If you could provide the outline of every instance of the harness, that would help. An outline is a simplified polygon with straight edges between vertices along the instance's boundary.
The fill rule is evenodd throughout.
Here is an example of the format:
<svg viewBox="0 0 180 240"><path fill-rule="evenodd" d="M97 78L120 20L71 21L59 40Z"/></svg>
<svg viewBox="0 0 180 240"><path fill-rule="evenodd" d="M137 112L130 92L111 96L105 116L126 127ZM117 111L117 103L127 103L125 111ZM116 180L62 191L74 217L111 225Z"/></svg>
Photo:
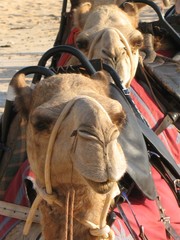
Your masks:
<svg viewBox="0 0 180 240"><path fill-rule="evenodd" d="M68 239L68 230L70 231L69 235L71 240L73 239L73 217L79 222L85 226L90 229L90 234L94 236L98 236L104 238L114 239L114 233L106 223L106 216L108 212L112 200L119 193L119 189L115 183L112 189L107 195L104 206L101 213L100 222L99 226L87 220L83 222L78 218L73 216L73 210L75 194L73 187L68 191L65 198L61 199L54 193L52 188L51 181L51 160L53 148L58 132L62 122L66 117L70 110L78 99L85 98L90 99L95 102L99 105L95 100L89 97L85 96L79 96L81 97L76 97L67 103L57 120L52 130L50 137L46 155L45 164L45 171L44 175L45 181L45 188L38 186L37 183L35 188L37 192L37 196L33 203L28 215L24 228L23 233L25 235L27 235L30 229L33 219L38 207L42 200L46 201L50 205L57 205L61 208L65 207L66 211L65 232L64 240ZM70 224L68 227L68 219L70 216Z"/></svg>

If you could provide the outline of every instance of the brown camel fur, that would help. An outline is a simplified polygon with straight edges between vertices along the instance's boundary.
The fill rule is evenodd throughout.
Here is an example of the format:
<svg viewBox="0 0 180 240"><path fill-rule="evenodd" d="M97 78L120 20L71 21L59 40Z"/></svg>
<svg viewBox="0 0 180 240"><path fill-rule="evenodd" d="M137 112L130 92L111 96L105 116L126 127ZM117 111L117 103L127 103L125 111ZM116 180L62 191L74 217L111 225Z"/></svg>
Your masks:
<svg viewBox="0 0 180 240"><path fill-rule="evenodd" d="M92 6L91 2L87 2L82 4L74 10L74 25L80 29L80 33L77 37L76 42L77 47L90 59L95 59L99 58L103 60L103 62L110 65L115 68L122 80L124 85L128 87L130 82L135 74L139 58L138 50L142 45L143 41L143 37L141 33L136 29L138 25L138 10L135 4L129 3L125 4L124 10L120 9L117 5L113 4L99 5ZM76 64L78 59L72 58L68 64Z"/></svg>
<svg viewBox="0 0 180 240"><path fill-rule="evenodd" d="M16 102L17 109L21 112L23 117L27 122L27 152L30 165L36 176L37 185L41 188L45 188L45 180L44 173L46 153L51 132L57 119L69 102L73 101L78 96L63 118L58 130L57 136L53 147L50 172L53 191L62 202L66 201L67 192L72 189L75 190L75 195L73 217L74 215L73 239L93 240L102 239L91 235L87 226L82 225L80 222L89 221L97 225L100 225L100 218L105 200L107 195L114 185L114 183L120 179L126 170L126 162L121 147L117 141L118 135L124 121L125 116L120 103L114 100L109 97L108 83L104 76L98 73L91 79L82 75L70 74L57 75L43 80L37 85L33 91L26 85L24 75L19 75L12 80L12 85L17 95ZM61 208L55 204L51 205L44 201L40 205L42 217L42 230L44 239L49 240L60 239L64 239L66 218L65 207Z"/></svg>

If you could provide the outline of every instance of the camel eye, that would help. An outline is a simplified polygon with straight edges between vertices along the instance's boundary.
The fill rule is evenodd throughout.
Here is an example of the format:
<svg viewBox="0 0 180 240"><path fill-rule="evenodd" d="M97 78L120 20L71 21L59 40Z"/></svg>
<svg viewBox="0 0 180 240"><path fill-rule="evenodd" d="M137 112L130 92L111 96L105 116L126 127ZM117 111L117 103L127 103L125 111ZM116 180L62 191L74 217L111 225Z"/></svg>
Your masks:
<svg viewBox="0 0 180 240"><path fill-rule="evenodd" d="M54 122L53 116L52 118L51 115L49 115L45 113L43 114L41 111L40 113L35 111L30 117L30 121L34 128L36 130L40 132L44 131L48 131L49 132L52 127L52 125Z"/></svg>
<svg viewBox="0 0 180 240"><path fill-rule="evenodd" d="M134 48L141 48L143 44L143 38L140 34L140 36L134 37L134 38L130 40L131 44Z"/></svg>
<svg viewBox="0 0 180 240"><path fill-rule="evenodd" d="M43 131L49 129L49 124L45 122L37 122L34 126L36 130L41 131Z"/></svg>
<svg viewBox="0 0 180 240"><path fill-rule="evenodd" d="M88 45L88 40L86 39L80 39L76 41L76 45L78 49L83 50L87 49Z"/></svg>

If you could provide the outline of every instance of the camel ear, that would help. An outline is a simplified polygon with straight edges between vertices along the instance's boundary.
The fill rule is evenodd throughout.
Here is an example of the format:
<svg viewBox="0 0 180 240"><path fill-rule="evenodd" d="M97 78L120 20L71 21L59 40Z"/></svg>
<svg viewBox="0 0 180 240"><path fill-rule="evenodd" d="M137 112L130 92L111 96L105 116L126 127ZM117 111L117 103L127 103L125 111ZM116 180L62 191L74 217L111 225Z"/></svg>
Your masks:
<svg viewBox="0 0 180 240"><path fill-rule="evenodd" d="M122 4L122 9L129 15L134 15L138 13L138 9L137 5L131 2L125 2L123 3Z"/></svg>
<svg viewBox="0 0 180 240"><path fill-rule="evenodd" d="M11 80L11 84L10 84L16 94L15 103L15 107L17 111L21 113L23 118L27 119L29 114L31 99L32 94L32 90L26 83L25 79L25 75L23 74L18 74Z"/></svg>
<svg viewBox="0 0 180 240"><path fill-rule="evenodd" d="M121 7L129 16L131 20L133 25L137 28L138 27L139 17L139 12L138 5L134 3L130 2L124 2L121 6Z"/></svg>
<svg viewBox="0 0 180 240"><path fill-rule="evenodd" d="M77 27L81 29L83 28L86 21L86 19L92 7L92 4L89 2L84 2L86 3L82 3L80 6L73 10L74 24Z"/></svg>

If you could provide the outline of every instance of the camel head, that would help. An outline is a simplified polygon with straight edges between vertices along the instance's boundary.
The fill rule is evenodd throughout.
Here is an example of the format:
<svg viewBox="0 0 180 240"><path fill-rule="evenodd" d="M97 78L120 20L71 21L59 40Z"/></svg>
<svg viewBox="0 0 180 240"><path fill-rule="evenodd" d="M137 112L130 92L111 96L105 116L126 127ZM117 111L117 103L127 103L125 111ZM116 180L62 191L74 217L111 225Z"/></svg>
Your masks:
<svg viewBox="0 0 180 240"><path fill-rule="evenodd" d="M98 5L92 6L90 2L86 2L81 4L74 12L74 19L75 25L81 30L76 40L76 46L90 59L102 59L104 63L111 65L118 73L120 77L123 82L124 86L129 87L131 81L135 74L138 62L139 56L139 49L142 45L143 41L143 37L141 33L136 29L138 25L138 10L137 6L132 3L125 3L123 11L116 4Z"/></svg>
<svg viewBox="0 0 180 240"><path fill-rule="evenodd" d="M97 193L107 193L111 188L112 184L120 179L126 170L126 162L120 145L117 140L120 133L120 128L125 116L120 103L108 97L108 86L107 82L103 80L91 79L81 75L73 74L67 74L54 76L46 79L37 84L33 91L26 85L24 76L22 74L12 80L12 84L17 94L16 101L17 108L21 111L27 122L27 133L26 137L28 158L32 169L35 174L40 185L44 186L44 181L45 161L50 137L57 119L62 118L57 130L52 152L51 161L51 179L53 188L58 188L59 185L69 183L90 185Z"/></svg>
<svg viewBox="0 0 180 240"><path fill-rule="evenodd" d="M26 136L28 157L32 171L36 174L37 191L40 195L39 189L45 189L48 194L47 180L51 188L53 193L61 204L61 208L59 205L50 203L45 199L40 205L42 216L41 222L43 234L47 240L56 239L64 239L64 223L67 216L64 209L67 207L67 194L75 192L75 197L73 203L73 210L74 224L73 239L95 240L100 239L94 235L91 223L104 227L106 224L106 217L109 209L110 201L107 203L106 199L113 199L119 190L117 186L117 181L122 177L126 170L126 161L118 139L125 117L121 104L109 97L108 80L97 73L91 78L78 74L69 74L55 75L49 78L44 79L37 84L33 90L25 84L25 78L23 74L17 75L11 80L11 86L14 90L16 94L15 106L27 124ZM103 209L106 204L105 212ZM105 219L101 225L102 219ZM71 194L69 202L72 198Z"/></svg>

